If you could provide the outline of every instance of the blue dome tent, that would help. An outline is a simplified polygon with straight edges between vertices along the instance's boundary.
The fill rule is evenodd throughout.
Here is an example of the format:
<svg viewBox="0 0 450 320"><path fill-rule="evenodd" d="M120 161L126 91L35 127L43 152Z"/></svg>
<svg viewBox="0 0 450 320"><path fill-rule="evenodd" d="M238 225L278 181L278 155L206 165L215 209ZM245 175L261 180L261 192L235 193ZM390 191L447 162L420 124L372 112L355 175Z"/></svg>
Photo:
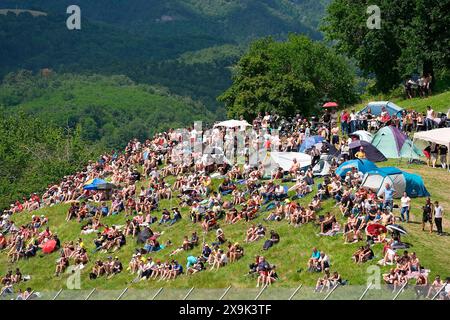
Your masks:
<svg viewBox="0 0 450 320"><path fill-rule="evenodd" d="M345 176L347 172L352 170L352 168L356 167L359 172L365 173L379 168L372 162L366 159L356 159L354 160L350 160L343 163L336 169L336 175L343 177Z"/></svg>
<svg viewBox="0 0 450 320"><path fill-rule="evenodd" d="M365 108L361 110L358 114L365 114L370 108L372 116L373 115L377 116L381 114L383 106L384 107L385 107L387 112L391 115L389 116L397 115L401 113L404 109L389 101L377 101L375 102L370 102Z"/></svg>
<svg viewBox="0 0 450 320"><path fill-rule="evenodd" d="M306 138L304 142L301 145L298 151L303 153L308 149L309 149L317 144L322 142L325 139L321 136L313 136Z"/></svg>
<svg viewBox="0 0 450 320"><path fill-rule="evenodd" d="M409 197L425 197L430 195L425 186L423 180L419 175L408 173L394 167L384 167L366 173L363 179L361 186L372 190L380 196L384 193L385 185L388 184L396 191L395 197L398 198L402 197L403 192L406 191Z"/></svg>

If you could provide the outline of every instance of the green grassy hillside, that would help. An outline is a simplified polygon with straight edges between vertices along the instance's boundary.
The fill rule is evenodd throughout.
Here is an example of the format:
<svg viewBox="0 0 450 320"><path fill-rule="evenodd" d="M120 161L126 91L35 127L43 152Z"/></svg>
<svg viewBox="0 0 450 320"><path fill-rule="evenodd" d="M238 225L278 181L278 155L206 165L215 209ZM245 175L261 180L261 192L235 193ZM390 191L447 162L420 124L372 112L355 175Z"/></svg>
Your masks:
<svg viewBox="0 0 450 320"><path fill-rule="evenodd" d="M362 244L344 244L341 237L317 237L318 228L310 224L296 229L285 222L265 222L261 220L269 213L261 213L255 222L261 222L270 229L275 229L281 235L281 242L266 252L262 252L262 241L250 244L244 244L245 256L238 261L216 271L204 271L192 276L183 275L172 281L162 282L151 280L131 283L134 277L126 270L111 279L102 278L89 281L88 274L92 267L92 261L82 270L81 291L70 293L81 297L86 296L93 287L99 290L112 290L107 294L118 296L122 288L129 287L135 297L148 298L155 293L157 288L185 289L171 292L183 296L187 288L209 288L216 298L231 284L234 288L255 288L256 280L245 276L248 269L248 265L256 254L264 254L270 263L277 265L280 280L269 290L282 294L278 298L288 298L290 292L300 284L306 287L314 286L319 274L311 274L304 271L308 259L314 246L330 255L332 265L331 269L339 271L345 279L349 280L351 285L348 289L348 294L359 295L364 289L368 273L367 268L381 258L381 245L374 245L376 260L359 266L352 262L351 255ZM441 277L448 276L450 259L448 252L450 238L422 232L419 222L421 218L421 206L425 199L413 199L412 212L412 223L403 225L410 234L403 239L414 246L409 251L415 251L425 267L431 269L431 278L440 273ZM20 267L24 275L29 273L33 279L20 285L26 287L31 286L34 290L55 292L62 288L66 289L67 274L57 277L53 275L58 252L47 255L39 254L35 257L12 264L7 261L5 251L0 256L0 274L4 274L9 269ZM100 253L91 254L93 235L80 235L80 224L74 221L64 222L68 205L57 205L50 208L42 209L32 214L43 214L49 217L51 230L57 232L62 241L75 240L81 237L87 246L91 261L100 258L105 259L109 254ZM437 169L431 170L421 165L412 165L390 161L382 165L396 165L407 171L420 174L424 179L433 200L439 200L446 209L450 208L450 201L448 197L447 186L450 181L450 174ZM192 224L187 218L187 210L183 209L184 217L182 221L170 227L153 225L152 230L165 232L161 237L161 244L170 239L174 243L174 247L168 247L159 252L151 254L152 258L168 259L169 252L182 243L182 237L195 230L203 237L200 226ZM228 226L220 220L220 224L229 240L243 242L248 225L243 222ZM111 255L117 255L126 267L136 246L133 238L127 238L127 245ZM189 252L182 252L174 257L185 265L187 255L198 255L202 248L198 247ZM103 223L123 225L125 221L124 215L105 218ZM331 201L327 201L320 214L330 211L340 218L340 214ZM31 213L20 213L14 220L19 224L24 223L30 220ZM317 298L324 295L313 294L307 289L302 297ZM161 208L174 206L176 201L163 200ZM211 244L214 238L214 232L209 232L204 239ZM450 225L446 220L443 230L449 230ZM305 205L311 197L299 200ZM389 267L383 267L382 272L388 271ZM214 180L214 185L218 185L219 181ZM297 272L298 268L303 268L302 272ZM244 292L252 294L252 289ZM135 289L147 289L141 292ZM202 298L208 298L207 292ZM239 297L251 299L251 296ZM139 297L139 292L146 294ZM172 177L168 182L174 182Z"/></svg>

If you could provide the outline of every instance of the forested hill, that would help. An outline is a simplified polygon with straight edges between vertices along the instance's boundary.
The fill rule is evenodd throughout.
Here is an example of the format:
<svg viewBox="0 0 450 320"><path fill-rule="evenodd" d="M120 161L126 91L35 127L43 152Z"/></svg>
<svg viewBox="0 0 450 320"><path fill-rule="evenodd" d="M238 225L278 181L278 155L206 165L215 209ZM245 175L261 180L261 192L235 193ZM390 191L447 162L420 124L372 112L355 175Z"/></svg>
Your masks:
<svg viewBox="0 0 450 320"><path fill-rule="evenodd" d="M124 74L135 81L166 86L173 92L202 102L211 110L217 110L216 97L232 84L230 67L236 62L249 41L262 36L270 35L280 38L285 37L289 32L304 33L315 39L322 38L316 27L325 12L325 7L329 0L173 0L31 0L0 0L0 8L32 9L47 12L47 16L32 17L28 14L0 16L0 79L9 72L21 69L38 70L44 68L51 68L58 72L114 74ZM73 4L80 5L82 16L82 30L70 31L66 28L67 7ZM196 56L194 63L181 57Z"/></svg>
<svg viewBox="0 0 450 320"><path fill-rule="evenodd" d="M187 97L174 96L165 88L135 83L125 76L112 76L92 75L88 76L68 74L59 75L54 73L46 76L39 74L34 75L27 71L21 72L7 76L0 88L0 107L4 106L0 112L6 115L12 115L23 114L37 118L59 128L74 130L79 126L82 140L89 144L98 144L111 148L122 148L131 138L138 138L144 140L156 133L172 128L180 128L191 126L196 121L212 122L216 117L201 104Z"/></svg>

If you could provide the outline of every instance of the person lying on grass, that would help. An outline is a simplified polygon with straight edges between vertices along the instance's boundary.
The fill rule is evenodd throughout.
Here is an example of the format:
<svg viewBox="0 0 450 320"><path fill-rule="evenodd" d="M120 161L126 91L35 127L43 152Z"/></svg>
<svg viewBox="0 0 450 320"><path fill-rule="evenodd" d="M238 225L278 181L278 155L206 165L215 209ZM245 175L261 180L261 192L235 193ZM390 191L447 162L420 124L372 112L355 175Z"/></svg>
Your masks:
<svg viewBox="0 0 450 320"><path fill-rule="evenodd" d="M188 236L184 236L182 245L170 253L169 256L175 255L176 254L182 251L188 251L193 249L198 243L198 238L195 231L193 234L193 239L189 240Z"/></svg>
<svg viewBox="0 0 450 320"><path fill-rule="evenodd" d="M272 230L270 232L270 238L265 241L263 246L263 250L268 250L274 245L279 243L280 241L280 236L276 231Z"/></svg>

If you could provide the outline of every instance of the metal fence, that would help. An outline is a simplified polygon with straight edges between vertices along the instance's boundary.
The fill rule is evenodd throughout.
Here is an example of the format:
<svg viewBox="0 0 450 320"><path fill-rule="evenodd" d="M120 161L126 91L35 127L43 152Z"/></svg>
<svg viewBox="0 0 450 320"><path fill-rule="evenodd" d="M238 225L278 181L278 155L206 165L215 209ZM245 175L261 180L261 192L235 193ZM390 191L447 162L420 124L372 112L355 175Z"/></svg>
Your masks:
<svg viewBox="0 0 450 320"><path fill-rule="evenodd" d="M433 291L427 299L426 296L428 293L428 289L422 291L423 295L418 295L415 286L412 285L404 286L395 290L384 285L377 288L363 286L349 285L343 286L339 285L321 292L316 292L313 287L302 286L301 284L295 288L283 288L268 286L260 288L238 288L230 286L226 288L209 289L192 287L181 289L167 288L143 289L125 288L121 290L106 290L100 289L78 290L67 290L63 289L56 291L33 292L32 297L28 300L206 300L325 300L422 300L426 299L433 300L439 300L444 291ZM5 300L16 299L16 294L4 294L0 299Z"/></svg>

